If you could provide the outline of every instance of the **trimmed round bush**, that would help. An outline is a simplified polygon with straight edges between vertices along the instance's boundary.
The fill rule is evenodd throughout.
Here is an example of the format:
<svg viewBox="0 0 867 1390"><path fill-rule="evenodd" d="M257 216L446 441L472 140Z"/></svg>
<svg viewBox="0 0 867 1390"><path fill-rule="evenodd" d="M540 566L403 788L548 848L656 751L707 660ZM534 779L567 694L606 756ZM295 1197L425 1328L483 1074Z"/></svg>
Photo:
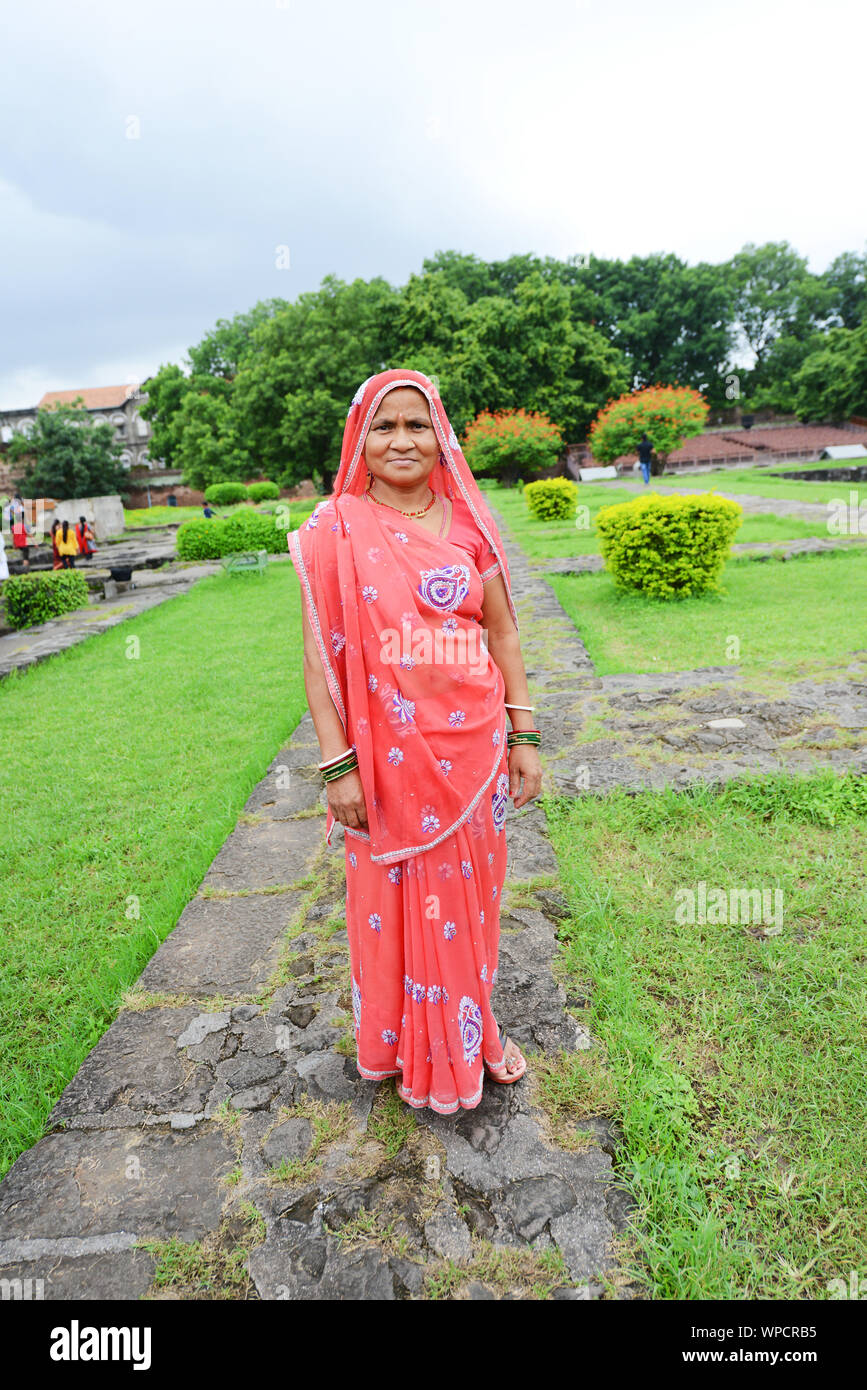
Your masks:
<svg viewBox="0 0 867 1390"><path fill-rule="evenodd" d="M539 480L526 484L523 489L526 502L534 516L543 521L550 521L574 518L578 495L578 489L573 480L563 477L555 477L550 479Z"/></svg>
<svg viewBox="0 0 867 1390"><path fill-rule="evenodd" d="M605 564L618 587L662 600L719 590L718 580L730 551L731 542L741 523L743 511L739 504L711 493L694 495L645 495L625 503L604 506L597 514L596 527Z"/></svg>
<svg viewBox="0 0 867 1390"><path fill-rule="evenodd" d="M49 572L10 576L3 584L2 592L7 620L13 628L17 629L38 624L88 604L88 586L83 573L75 570L61 570Z"/></svg>
<svg viewBox="0 0 867 1390"><path fill-rule="evenodd" d="M258 482L254 482L247 485L247 494L250 501L257 503L267 500L279 500L280 490L276 483L266 480Z"/></svg>
<svg viewBox="0 0 867 1390"><path fill-rule="evenodd" d="M242 507L227 518L195 518L180 525L177 535L177 555L182 560L211 560L235 553L264 550L271 554L281 554L287 551L286 534L288 528L288 512L282 517L262 515L250 507Z"/></svg>
<svg viewBox="0 0 867 1390"><path fill-rule="evenodd" d="M212 484L206 488L204 495L205 501L217 505L229 505L247 500L248 496L247 486L243 483L238 481L225 481Z"/></svg>
<svg viewBox="0 0 867 1390"><path fill-rule="evenodd" d="M222 548L222 528L225 524L221 519L201 517L192 519L181 524L176 534L176 552L179 559L186 560L215 560L221 558L224 552Z"/></svg>
<svg viewBox="0 0 867 1390"><path fill-rule="evenodd" d="M270 553L277 553L286 550L286 528L281 529L275 524L275 517L260 514L251 507L242 507L222 521L225 537L223 554L264 549Z"/></svg>

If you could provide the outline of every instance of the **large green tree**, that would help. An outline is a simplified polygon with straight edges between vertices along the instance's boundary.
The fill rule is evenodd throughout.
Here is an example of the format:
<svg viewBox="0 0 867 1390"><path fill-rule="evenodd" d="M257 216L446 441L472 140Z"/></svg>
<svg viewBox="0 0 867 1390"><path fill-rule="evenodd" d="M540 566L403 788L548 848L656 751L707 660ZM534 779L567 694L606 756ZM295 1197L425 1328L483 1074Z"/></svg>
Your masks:
<svg viewBox="0 0 867 1390"><path fill-rule="evenodd" d="M853 329L857 328L867 312L867 255L848 251L837 256L819 279L829 290L828 307L831 326Z"/></svg>
<svg viewBox="0 0 867 1390"><path fill-rule="evenodd" d="M22 473L14 479L22 494L32 497L50 497L57 500L128 493L130 486L128 473L119 460L123 448L117 439L114 426L106 422L94 423L80 398L72 403L60 403L41 408L28 435L16 434L8 446L7 456L12 464L22 463Z"/></svg>
<svg viewBox="0 0 867 1390"><path fill-rule="evenodd" d="M203 491L213 483L232 480L242 481L258 470L241 440L230 398L218 390L196 389L187 392L174 419L179 441L174 462L183 470L183 480L186 485Z"/></svg>
<svg viewBox="0 0 867 1390"><path fill-rule="evenodd" d="M351 400L362 380L388 365L399 294L384 280L344 282L328 275L318 291L306 293L254 329L248 354L242 360L233 385L233 405L240 439L268 477L286 487L318 473L323 489L329 492L338 466L343 429ZM302 418L305 400L310 403L311 415L306 424Z"/></svg>
<svg viewBox="0 0 867 1390"><path fill-rule="evenodd" d="M805 359L795 378L795 408L800 419L844 421L851 415L867 416L867 318L855 329L833 328Z"/></svg>
<svg viewBox="0 0 867 1390"><path fill-rule="evenodd" d="M481 411L524 409L548 414L569 440L582 437L599 406L626 386L629 377L623 356L588 322L575 315L575 292L564 280L546 273L540 262L507 293L484 293L469 302L465 291L451 282L454 266L411 279L401 299L395 352L402 364L435 373L452 422L459 432ZM508 276L498 282L504 288Z"/></svg>
<svg viewBox="0 0 867 1390"><path fill-rule="evenodd" d="M259 301L251 310L236 314L232 319L219 319L214 328L194 347L189 350L188 357L192 374L222 377L231 381L237 373L240 362L249 351L254 331L258 326L286 308L287 301L280 298L273 298L265 301Z"/></svg>
<svg viewBox="0 0 867 1390"><path fill-rule="evenodd" d="M152 458L162 460L169 467L181 467L181 437L185 422L182 413L187 396L197 396L203 392L227 400L231 399L231 382L220 374L213 376L200 372L188 374L178 364L165 364L142 385L148 397L140 409L141 415L150 422L152 430L149 452Z"/></svg>
<svg viewBox="0 0 867 1390"><path fill-rule="evenodd" d="M594 294L593 316L598 329L626 355L631 373L630 385L635 389L661 382L678 382L701 391L712 405L725 404L725 377L732 346L732 286L724 268L703 263L691 267L673 254L633 257L627 262L591 257L582 281Z"/></svg>

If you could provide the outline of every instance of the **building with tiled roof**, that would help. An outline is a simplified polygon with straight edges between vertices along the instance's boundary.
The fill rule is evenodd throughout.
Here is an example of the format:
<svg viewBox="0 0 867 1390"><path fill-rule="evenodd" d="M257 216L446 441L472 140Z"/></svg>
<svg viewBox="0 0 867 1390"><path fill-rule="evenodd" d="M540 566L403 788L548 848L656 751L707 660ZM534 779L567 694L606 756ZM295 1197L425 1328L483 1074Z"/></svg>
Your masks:
<svg viewBox="0 0 867 1390"><path fill-rule="evenodd" d="M46 392L38 403L37 408L60 403L72 403L76 398L81 397L87 410L109 409L115 407L121 407L140 390L139 384L127 384L122 385Z"/></svg>
<svg viewBox="0 0 867 1390"><path fill-rule="evenodd" d="M80 398L94 423L106 422L114 425L117 439L123 445L119 461L127 468L139 467L158 468L163 466L161 460L152 460L147 452L152 430L150 424L141 415L140 408L147 398L139 383L127 383L122 385L66 389L46 392L35 406L0 412L0 444L8 444L15 434L27 434L34 424L37 411L57 404L72 403Z"/></svg>

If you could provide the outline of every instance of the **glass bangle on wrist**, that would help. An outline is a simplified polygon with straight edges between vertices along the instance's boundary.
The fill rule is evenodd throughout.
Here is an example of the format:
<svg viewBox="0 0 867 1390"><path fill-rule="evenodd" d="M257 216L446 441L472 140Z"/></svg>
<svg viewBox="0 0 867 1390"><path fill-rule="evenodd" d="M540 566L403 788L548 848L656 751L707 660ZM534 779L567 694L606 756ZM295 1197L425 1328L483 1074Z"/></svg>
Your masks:
<svg viewBox="0 0 867 1390"><path fill-rule="evenodd" d="M326 783L332 780L335 780L350 771L357 769L358 765L357 755L353 752L340 761L334 764L322 772L323 779Z"/></svg>
<svg viewBox="0 0 867 1390"><path fill-rule="evenodd" d="M529 730L513 730L507 731L507 748L524 745L540 746L541 740L541 734L539 730L535 729Z"/></svg>
<svg viewBox="0 0 867 1390"><path fill-rule="evenodd" d="M355 748L351 747L339 754L318 764L319 769L325 782L335 779L358 767L358 760Z"/></svg>
<svg viewBox="0 0 867 1390"><path fill-rule="evenodd" d="M348 748L341 753L323 761L318 764L318 768L322 770L350 755L355 750Z"/></svg>

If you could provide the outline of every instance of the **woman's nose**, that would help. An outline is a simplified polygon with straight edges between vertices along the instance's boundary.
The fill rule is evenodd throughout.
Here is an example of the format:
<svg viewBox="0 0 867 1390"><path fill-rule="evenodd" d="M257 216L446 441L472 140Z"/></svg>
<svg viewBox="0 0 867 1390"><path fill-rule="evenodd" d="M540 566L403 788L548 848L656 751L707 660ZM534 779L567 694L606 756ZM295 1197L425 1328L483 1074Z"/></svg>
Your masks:
<svg viewBox="0 0 867 1390"><path fill-rule="evenodd" d="M401 448L410 447L414 447L414 440L405 423L398 421L395 431L395 442L399 441Z"/></svg>

